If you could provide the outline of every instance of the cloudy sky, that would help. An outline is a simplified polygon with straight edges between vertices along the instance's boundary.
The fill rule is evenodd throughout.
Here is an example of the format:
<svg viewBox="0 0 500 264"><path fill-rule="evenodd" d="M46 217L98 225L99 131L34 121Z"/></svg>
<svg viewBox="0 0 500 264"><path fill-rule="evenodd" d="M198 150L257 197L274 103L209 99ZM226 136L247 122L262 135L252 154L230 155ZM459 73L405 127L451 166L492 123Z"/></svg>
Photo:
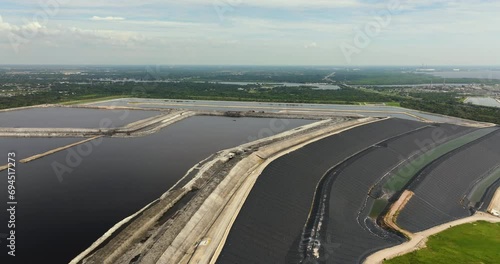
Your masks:
<svg viewBox="0 0 500 264"><path fill-rule="evenodd" d="M185 64L288 65L500 65L500 1L496 0L314 0L37 0L0 0L0 64Z"/></svg>

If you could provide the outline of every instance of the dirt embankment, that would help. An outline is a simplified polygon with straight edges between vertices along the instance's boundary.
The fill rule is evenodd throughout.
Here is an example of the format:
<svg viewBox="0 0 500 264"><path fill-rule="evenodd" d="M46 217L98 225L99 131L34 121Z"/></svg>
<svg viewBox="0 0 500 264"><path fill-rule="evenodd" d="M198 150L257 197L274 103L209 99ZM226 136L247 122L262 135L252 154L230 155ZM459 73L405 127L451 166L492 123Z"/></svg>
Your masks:
<svg viewBox="0 0 500 264"><path fill-rule="evenodd" d="M45 108L52 107L56 107L59 105L49 104L42 104L44 105L40 105L30 106L20 107L4 109L0 109L0 113L5 112L16 111L20 110L24 110L36 108Z"/></svg>
<svg viewBox="0 0 500 264"><path fill-rule="evenodd" d="M411 198L413 197L414 193L409 190L405 190L397 201L392 204L389 210L382 219L381 225L386 228L391 229L397 233L403 234L405 236L409 239L411 239L413 235L412 233L408 231L403 229L397 225L397 218L399 214L404 208Z"/></svg>
<svg viewBox="0 0 500 264"><path fill-rule="evenodd" d="M42 158L61 151L92 141L101 137L99 136L95 137L94 137L80 141L64 146L47 151L43 153L37 154L27 158L25 158L19 161L21 163L26 163ZM0 172L9 168L8 164L3 166L0 166Z"/></svg>
<svg viewBox="0 0 500 264"><path fill-rule="evenodd" d="M71 148L75 146L89 142L96 139L100 138L100 136L95 137L91 138L81 141L71 144L61 147L55 149L39 154L23 159L19 162L23 163L27 163L44 157L61 151Z"/></svg>
<svg viewBox="0 0 500 264"><path fill-rule="evenodd" d="M0 128L0 136L3 137L84 137L107 136L127 137L136 136L142 136L154 133L167 126L196 114L195 112L185 111L168 111L168 112L129 124L121 128L41 128Z"/></svg>
<svg viewBox="0 0 500 264"><path fill-rule="evenodd" d="M411 240L409 241L397 246L389 248L376 252L368 257L364 262L366 264L376 264L383 263L384 260L390 259L424 248L429 236L434 235L447 229L455 226L467 223L479 221L487 221L492 223L496 223L500 222L500 217L478 211L474 215L447 223L416 233L412 233L399 227L396 223L398 215L414 194L414 193L408 190L405 190L398 200L392 205L389 211L383 218L383 224L389 228L404 235ZM500 210L500 187L496 192L488 208L488 213L495 209Z"/></svg>
<svg viewBox="0 0 500 264"><path fill-rule="evenodd" d="M197 113L192 111L178 111L176 112L170 112L169 114L156 116L143 120L138 121L127 125L127 126L115 130L113 136L116 137L139 137L155 133L168 126L181 121L190 117L197 115Z"/></svg>
<svg viewBox="0 0 500 264"><path fill-rule="evenodd" d="M112 133L107 130L92 129L74 128L0 128L0 137L92 137L105 135L107 133Z"/></svg>
<svg viewBox="0 0 500 264"><path fill-rule="evenodd" d="M242 112L238 111L196 111L177 109L179 110L165 109L153 109L162 113L161 114L131 123L123 127L117 128L8 128L0 127L0 137L94 137L99 136L122 137L139 137L155 133L168 126L193 116L223 116L236 118L241 117L271 118L290 119L299 119L322 120L333 118L345 118L334 115L328 115L312 113L297 114L277 113L270 113L251 111ZM56 105L45 105L37 107L50 107L99 109L114 110L118 109L137 110L152 110L152 109L132 108L128 107L80 106L76 107ZM7 109L9 111L20 110L18 109Z"/></svg>
<svg viewBox="0 0 500 264"><path fill-rule="evenodd" d="M267 166L280 157L303 147L311 143L346 130L375 121L375 119L365 119L336 125L310 133L304 137L298 137L286 142L278 142L255 153L257 157L261 158L264 161L253 170L246 172L244 181L229 200L217 219L196 247L188 251L189 258L185 258L186 261L182 260L181 263L215 263L223 248L230 231L245 201L257 180Z"/></svg>
<svg viewBox="0 0 500 264"><path fill-rule="evenodd" d="M200 163L191 170L169 191L138 215L130 222L120 227L114 227L118 232L111 232L102 244L96 244L71 263L187 263L192 259L192 263L201 263L212 257L221 245L230 224L239 209L257 176L260 166L278 153L288 151L315 138L323 137L347 128L378 120L371 118L340 123L345 120L326 120L268 138L217 153L211 158Z"/></svg>
<svg viewBox="0 0 500 264"><path fill-rule="evenodd" d="M440 225L424 231L412 234L412 239L407 242L397 246L379 251L369 256L364 262L366 264L378 264L383 263L384 260L390 259L424 248L427 241L430 236L434 235L443 231L447 229L455 226L478 221L487 221L492 223L496 223L500 222L500 218L481 212L476 212L476 214L472 216L447 223Z"/></svg>
<svg viewBox="0 0 500 264"><path fill-rule="evenodd" d="M500 213L500 188L498 188L495 193L487 209L487 212L492 213L490 214Z"/></svg>

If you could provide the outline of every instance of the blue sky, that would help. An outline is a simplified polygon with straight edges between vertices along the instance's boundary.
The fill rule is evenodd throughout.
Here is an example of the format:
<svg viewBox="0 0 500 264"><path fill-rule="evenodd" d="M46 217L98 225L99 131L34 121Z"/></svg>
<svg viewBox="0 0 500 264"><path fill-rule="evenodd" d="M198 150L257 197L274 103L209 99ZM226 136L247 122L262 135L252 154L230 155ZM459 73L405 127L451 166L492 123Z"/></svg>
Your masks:
<svg viewBox="0 0 500 264"><path fill-rule="evenodd" d="M364 0L124 0L1 0L0 5L0 64L182 64L293 65L499 65L500 57L500 1L472 0L390 0L384 1Z"/></svg>

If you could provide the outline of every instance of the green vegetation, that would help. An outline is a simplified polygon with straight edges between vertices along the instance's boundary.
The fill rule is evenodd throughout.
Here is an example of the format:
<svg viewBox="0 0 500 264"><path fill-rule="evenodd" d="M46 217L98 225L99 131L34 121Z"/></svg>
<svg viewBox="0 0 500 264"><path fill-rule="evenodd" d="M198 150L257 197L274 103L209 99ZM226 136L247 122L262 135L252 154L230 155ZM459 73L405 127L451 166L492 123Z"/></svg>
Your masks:
<svg viewBox="0 0 500 264"><path fill-rule="evenodd" d="M364 69L359 71L345 70L338 70L332 79L340 82L344 82L348 84L357 85L400 85L423 84L429 84L433 83L436 84L443 83L444 78L421 72L415 72L409 69L403 70L392 68L373 68L369 69ZM470 78L447 78L446 83L470 84L473 83L492 84L499 83L499 80Z"/></svg>
<svg viewBox="0 0 500 264"><path fill-rule="evenodd" d="M436 147L421 154L422 156L412 161L401 168L395 173L390 175L388 181L384 184L383 189L387 191L394 192L400 191L415 175L417 173L435 160L449 152L454 150L466 144L485 136L495 130L493 129L483 129L481 130L477 130L460 137L447 142Z"/></svg>
<svg viewBox="0 0 500 264"><path fill-rule="evenodd" d="M457 117L467 119L500 124L500 108L477 106L461 103L453 98L449 98L443 101L434 99L428 100L420 99L406 100L401 103L402 107L434 113Z"/></svg>
<svg viewBox="0 0 500 264"><path fill-rule="evenodd" d="M389 102L387 103L384 104L388 106L401 107L401 103L399 102Z"/></svg>
<svg viewBox="0 0 500 264"><path fill-rule="evenodd" d="M399 85L418 84L435 82L442 82L442 78L436 77L428 74L418 73L403 73L395 71L390 70L384 71L349 71L339 72L336 76L336 80L342 81L342 77L348 84L357 85Z"/></svg>
<svg viewBox="0 0 500 264"><path fill-rule="evenodd" d="M447 153L489 134L495 130L493 127L489 129L485 129L477 130L447 142L425 152L420 154L421 156L401 167L394 173L390 174L386 183L382 187L383 192L393 193L401 191L408 182L416 176L416 174L434 161ZM477 190L474 190L474 196L479 201L487 188L496 180L500 177L500 168L491 175L485 178L485 180L476 186ZM379 198L373 203L369 216L372 218L377 218L389 203L386 198Z"/></svg>
<svg viewBox="0 0 500 264"><path fill-rule="evenodd" d="M7 97L0 97L0 109L42 104L67 102L76 103L92 102L101 99L124 97L159 98L196 100L249 101L295 103L351 104L383 104L393 106L397 106L474 120L500 124L500 108L485 107L463 104L456 100L454 95L446 93L441 94L435 93L417 93L405 96L371 91L367 89L357 89L344 86L339 90L314 90L308 87L277 87L272 89L264 88L254 85L235 85L211 83L178 82L166 83L150 83L140 84L131 82L111 83L88 85L66 84L54 84L48 92Z"/></svg>
<svg viewBox="0 0 500 264"><path fill-rule="evenodd" d="M454 227L430 237L426 248L383 262L387 264L424 263L434 264L463 263L499 263L500 257L499 244L500 246L500 223L490 223L483 221L479 221Z"/></svg>
<svg viewBox="0 0 500 264"><path fill-rule="evenodd" d="M213 83L202 83L184 82L170 83L138 84L130 82L126 83L102 85L54 85L50 92L29 95L8 97L0 97L0 108L7 108L48 103L55 103L82 100L92 100L101 97L109 98L126 97L159 98L201 100L222 100L297 103L354 104L360 102L381 103L392 102L391 97L380 94L360 91L352 88L346 88L338 90L315 90L303 87L278 87L271 89L261 88L255 85L242 86L238 85L229 85Z"/></svg>
<svg viewBox="0 0 500 264"><path fill-rule="evenodd" d="M500 167L497 168L489 172L489 174L481 181L475 185L471 191L471 194L469 199L471 203L475 203L479 202L485 193L488 188L493 185L493 183L500 179Z"/></svg>
<svg viewBox="0 0 500 264"><path fill-rule="evenodd" d="M463 98L471 93L449 88L426 89L411 87L399 87L393 85L410 84L442 83L442 78L422 73L415 73L415 68L385 67L368 67L361 69L349 69L322 67L254 67L250 66L212 67L204 66L158 67L133 66L121 67L98 66L71 69L75 74L67 74L68 69L49 66L32 67L17 69L14 74L5 69L0 71L0 109L51 103L64 103L69 104L93 102L103 99L126 97L182 99L191 100L219 100L297 103L350 104L384 104L474 120L500 124L500 108L477 106L463 103ZM447 83L475 83L485 86L496 87L500 80L482 79L447 79ZM328 83L340 86L341 90L313 90L314 83ZM273 87L270 83L282 83L292 82L309 85L294 87ZM262 83L245 85L215 83L216 81L225 82L243 82ZM354 84L369 85L387 85L387 87L368 86L363 88L349 86Z"/></svg>
<svg viewBox="0 0 500 264"><path fill-rule="evenodd" d="M381 198L375 200L370 212L369 217L375 219L381 214L388 204L388 200L386 199Z"/></svg>

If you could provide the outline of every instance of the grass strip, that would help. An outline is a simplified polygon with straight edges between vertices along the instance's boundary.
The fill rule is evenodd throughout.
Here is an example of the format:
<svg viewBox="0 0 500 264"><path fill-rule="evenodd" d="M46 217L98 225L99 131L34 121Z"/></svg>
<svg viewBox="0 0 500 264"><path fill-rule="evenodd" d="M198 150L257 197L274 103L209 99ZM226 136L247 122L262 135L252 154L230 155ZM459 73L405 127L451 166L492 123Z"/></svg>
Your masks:
<svg viewBox="0 0 500 264"><path fill-rule="evenodd" d="M487 189L492 185L499 179L500 179L500 167L498 167L489 174L478 183L474 186L470 193L471 193L469 200L474 204L480 202Z"/></svg>
<svg viewBox="0 0 500 264"><path fill-rule="evenodd" d="M423 264L450 263L498 263L500 256L499 250L500 240L500 223L491 223L484 221L477 222L461 225L451 228L433 236L429 237L426 248L403 255L383 262L387 264L402 264L419 263Z"/></svg>
<svg viewBox="0 0 500 264"><path fill-rule="evenodd" d="M416 159L413 160L402 167L395 173L389 176L389 180L384 184L383 189L390 192L396 192L401 190L415 175L417 173L435 160L449 152L459 148L466 144L485 136L496 130L496 128L487 128L474 131L458 138L454 139L425 152Z"/></svg>

